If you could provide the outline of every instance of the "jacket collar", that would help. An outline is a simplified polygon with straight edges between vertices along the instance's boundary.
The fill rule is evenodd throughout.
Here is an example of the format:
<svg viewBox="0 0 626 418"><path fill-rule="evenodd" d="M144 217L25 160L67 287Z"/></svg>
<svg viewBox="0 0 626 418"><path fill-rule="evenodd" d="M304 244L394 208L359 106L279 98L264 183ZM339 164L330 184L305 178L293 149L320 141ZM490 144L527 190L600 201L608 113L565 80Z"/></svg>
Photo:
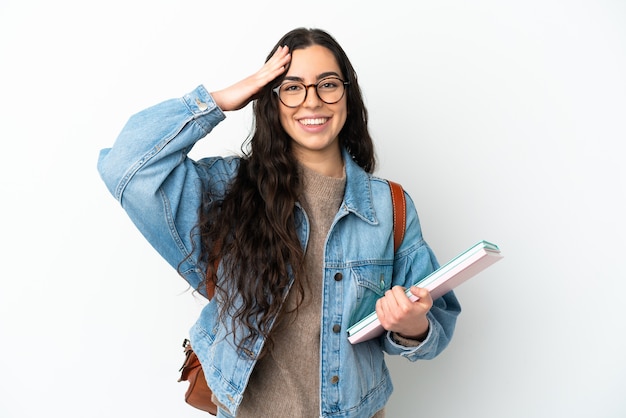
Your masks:
<svg viewBox="0 0 626 418"><path fill-rule="evenodd" d="M344 202L343 206L344 210L351 212L370 224L378 224L376 213L374 208L371 187L371 178L370 174L363 170L352 158L347 150L343 148L343 159L345 164L346 176L346 187L344 195Z"/></svg>

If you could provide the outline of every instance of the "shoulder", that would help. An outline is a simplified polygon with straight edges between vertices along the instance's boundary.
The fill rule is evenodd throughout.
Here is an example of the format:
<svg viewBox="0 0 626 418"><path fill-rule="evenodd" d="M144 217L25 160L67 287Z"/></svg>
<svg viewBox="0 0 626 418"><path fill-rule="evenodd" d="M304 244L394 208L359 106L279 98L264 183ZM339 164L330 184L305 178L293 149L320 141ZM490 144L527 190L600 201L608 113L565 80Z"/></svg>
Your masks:
<svg viewBox="0 0 626 418"><path fill-rule="evenodd" d="M390 181L396 183L401 187L404 198L405 208L405 216L404 223L406 231L406 235L410 236L413 242L418 243L422 242L422 232L417 209L413 200L403 185L395 181L371 175L370 180L372 191L373 199L378 211L384 216L388 216L387 213L393 213L393 201L390 184Z"/></svg>
<svg viewBox="0 0 626 418"><path fill-rule="evenodd" d="M402 190L407 206L407 210L415 211L415 206L410 194L404 186L396 181L392 179L387 179L376 176L370 174L370 182L373 195L377 196L378 199L383 200L387 200L391 203L391 188L390 183L394 183L398 185Z"/></svg>
<svg viewBox="0 0 626 418"><path fill-rule="evenodd" d="M410 199L410 197L403 185L395 181L379 177L374 175L369 176L370 181L370 185L373 195L377 201L387 201L391 202L392 198L392 186L391 188L392 183L400 187L408 206Z"/></svg>
<svg viewBox="0 0 626 418"><path fill-rule="evenodd" d="M413 205L409 201L408 196L403 188L399 183L395 183L399 187L392 187L393 182L381 177L370 175L369 179L373 204L378 218L386 219L396 219L396 216L404 212L406 220L406 213L409 209L414 211Z"/></svg>
<svg viewBox="0 0 626 418"><path fill-rule="evenodd" d="M210 170L230 172L237 172L241 163L242 157L231 155L233 156L218 156L206 157L201 159L196 162L197 166L203 169Z"/></svg>
<svg viewBox="0 0 626 418"><path fill-rule="evenodd" d="M205 157L195 162L196 168L203 183L207 186L211 185L211 189L224 191L227 187L237 175L243 158L236 156L228 156L224 157L220 156L214 156L212 157Z"/></svg>

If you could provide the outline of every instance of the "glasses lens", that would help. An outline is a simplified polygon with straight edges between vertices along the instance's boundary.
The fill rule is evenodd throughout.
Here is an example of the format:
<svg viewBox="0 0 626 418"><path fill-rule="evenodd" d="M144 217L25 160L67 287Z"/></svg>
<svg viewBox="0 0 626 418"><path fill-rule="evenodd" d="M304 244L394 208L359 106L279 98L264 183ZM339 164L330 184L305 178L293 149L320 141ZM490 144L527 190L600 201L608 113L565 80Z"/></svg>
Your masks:
<svg viewBox="0 0 626 418"><path fill-rule="evenodd" d="M344 92L344 85L343 81L337 78L328 78L320 81L317 85L317 93L321 100L329 104L337 103L343 96Z"/></svg>
<svg viewBox="0 0 626 418"><path fill-rule="evenodd" d="M293 107L299 106L304 100L306 95L306 88L304 84L297 82L286 82L280 86L279 93L279 98L286 106Z"/></svg>

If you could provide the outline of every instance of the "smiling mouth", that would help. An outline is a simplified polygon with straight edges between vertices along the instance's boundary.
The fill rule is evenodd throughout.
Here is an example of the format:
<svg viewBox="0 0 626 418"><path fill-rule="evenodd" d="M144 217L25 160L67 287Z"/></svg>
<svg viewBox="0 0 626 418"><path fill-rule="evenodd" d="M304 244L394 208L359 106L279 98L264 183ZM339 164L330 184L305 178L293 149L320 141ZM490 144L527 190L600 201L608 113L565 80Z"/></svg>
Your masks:
<svg viewBox="0 0 626 418"><path fill-rule="evenodd" d="M298 122L306 126L318 125L322 125L326 123L329 119L330 118L310 118L306 119L302 119Z"/></svg>

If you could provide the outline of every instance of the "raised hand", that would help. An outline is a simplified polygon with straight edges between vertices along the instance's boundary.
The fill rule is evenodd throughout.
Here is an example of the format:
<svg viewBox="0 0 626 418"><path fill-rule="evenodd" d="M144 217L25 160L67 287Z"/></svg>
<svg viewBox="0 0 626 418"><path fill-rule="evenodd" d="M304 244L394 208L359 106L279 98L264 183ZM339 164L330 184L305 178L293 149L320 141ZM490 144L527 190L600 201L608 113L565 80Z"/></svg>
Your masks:
<svg viewBox="0 0 626 418"><path fill-rule="evenodd" d="M260 91L263 87L285 71L287 65L291 59L291 55L287 46L280 46L272 56L262 67L259 71L232 85L224 89L217 91L211 93L217 105L224 111L231 111L240 109L246 106Z"/></svg>

